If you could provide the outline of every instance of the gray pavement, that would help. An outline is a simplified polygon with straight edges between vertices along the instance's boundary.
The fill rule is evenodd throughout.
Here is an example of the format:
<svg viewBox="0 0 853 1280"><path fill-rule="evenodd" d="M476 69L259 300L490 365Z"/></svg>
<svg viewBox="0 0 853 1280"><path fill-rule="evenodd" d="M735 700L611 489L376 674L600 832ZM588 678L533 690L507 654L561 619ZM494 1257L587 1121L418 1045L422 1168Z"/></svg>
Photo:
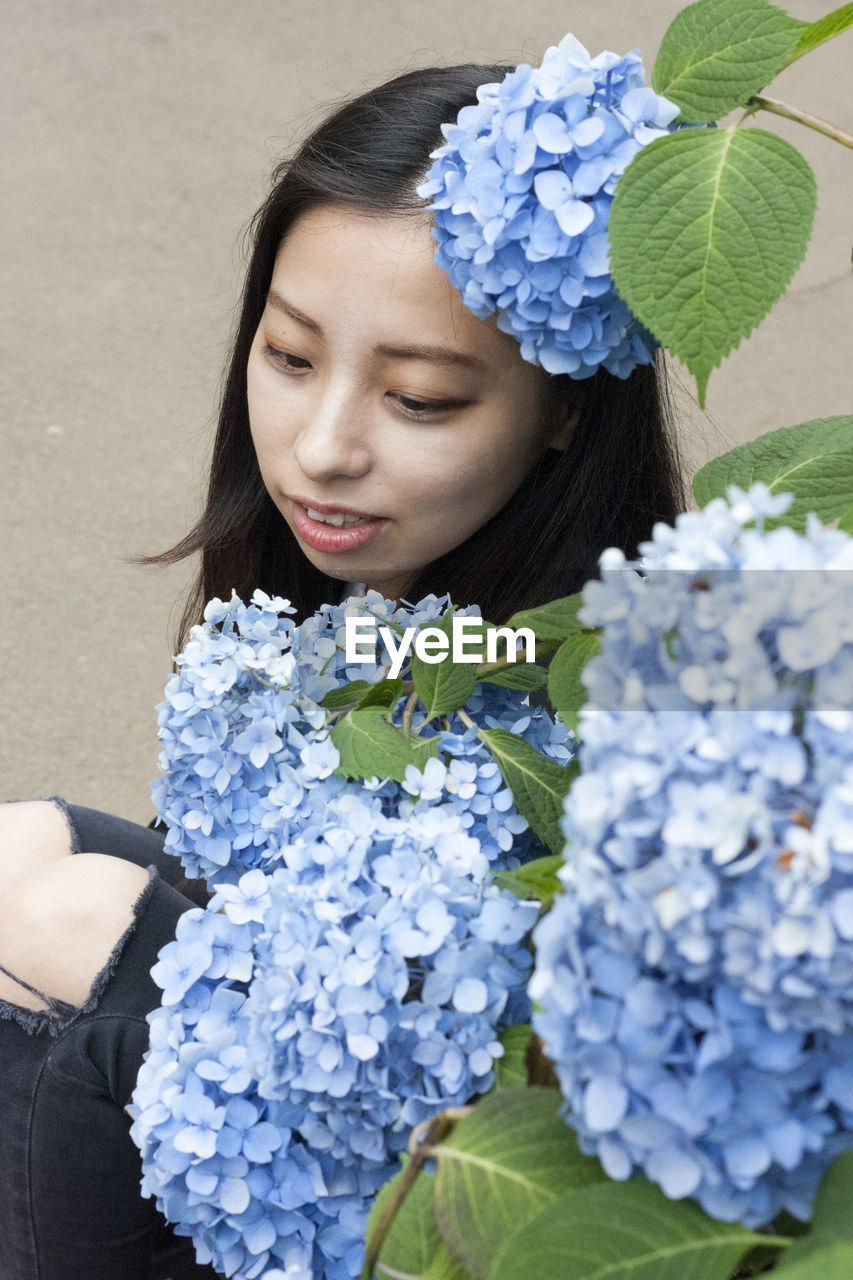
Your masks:
<svg viewBox="0 0 853 1280"><path fill-rule="evenodd" d="M479 1L457 0L2 0L3 46L0 55L4 161L0 200L2 239L0 436L0 758L3 793L9 796L56 793L142 821L149 817L148 782L156 770L155 708L168 673L175 604L189 573L132 568L123 558L168 547L186 530L197 508L217 385L241 269L240 231L260 201L271 164L318 117L324 105L415 65L466 60L536 60L569 29L592 51L641 47L649 70L663 30L681 6L673 0ZM817 225L806 263L764 327L712 377L707 415L682 395L678 406L684 441L694 465L730 445L804 418L851 410L850 210L853 205L853 155L803 128L781 127L800 146L817 172L820 192ZM773 93L853 129L852 34L780 77ZM832 4L797 0L795 16L814 20Z"/></svg>

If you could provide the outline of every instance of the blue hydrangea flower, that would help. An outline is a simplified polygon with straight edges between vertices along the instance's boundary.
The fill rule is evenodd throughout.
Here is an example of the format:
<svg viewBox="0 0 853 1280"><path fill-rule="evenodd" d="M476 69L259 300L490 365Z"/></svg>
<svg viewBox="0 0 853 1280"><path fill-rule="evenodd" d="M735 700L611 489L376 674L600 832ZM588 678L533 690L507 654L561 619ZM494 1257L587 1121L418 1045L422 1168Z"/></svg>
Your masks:
<svg viewBox="0 0 853 1280"><path fill-rule="evenodd" d="M533 1020L555 1065L580 1142L618 1179L640 1169L671 1197L695 1196L712 1216L759 1226L784 1208L806 1219L820 1176L840 1149L853 1146L853 726L853 538L809 518L805 537L785 528L764 532L764 517L780 515L789 502L758 485L656 528L638 567L612 551L603 558L601 580L586 585L582 619L603 628L602 651L583 673L591 701L583 717L582 771L566 802L567 860L561 874L566 892L536 929L536 970L528 992L541 1005Z"/></svg>
<svg viewBox="0 0 853 1280"><path fill-rule="evenodd" d="M237 880L248 868L271 869L294 834L323 825L327 803L340 794L365 787L334 776L339 759L321 702L326 693L353 678L375 683L387 675L390 662L380 649L376 661L347 665L344 640L346 615L376 617L381 623L423 626L440 619L449 602L432 596L413 606L399 608L373 590L363 598L324 607L297 628L287 602L256 592L248 606L234 596L228 604L216 600L207 605L205 626L194 627L158 711L162 775L153 785L154 804L169 829L165 847L181 857L189 877L205 876L210 884ZM424 786L428 790L449 770L447 788L469 834L480 841L488 860L510 853L522 861L539 847L503 785L492 756L481 740L454 715L439 735L442 752L453 758L448 766L432 760L423 781L406 785L376 781L376 790L389 812ZM540 708L528 709L522 694L491 684L479 684L467 706L468 715L484 727L510 729L558 761L568 760L574 740ZM474 606L456 611L462 616L480 616ZM399 724L406 699L401 698L394 714Z"/></svg>
<svg viewBox="0 0 853 1280"><path fill-rule="evenodd" d="M434 258L460 292L466 305L481 319L497 312L499 328L517 338L523 358L552 372L585 379L602 366L623 379L639 364L649 364L656 344L616 293L609 275L607 224L616 182L639 149L668 131L680 108L646 88L640 55L636 50L622 57L606 51L593 59L572 35L547 51L539 69L523 64L499 83L479 87L477 104L463 107L455 123L442 126L446 144L433 153L434 164L417 192L430 202L438 248Z"/></svg>
<svg viewBox="0 0 853 1280"><path fill-rule="evenodd" d="M250 603L211 601L204 626L195 628L160 709L163 775L155 789L173 848L191 874L204 874L216 891L207 909L187 912L152 972L165 994L151 1018L150 1048L131 1103L132 1133L143 1155L143 1187L179 1232L193 1237L199 1259L240 1280L277 1276L351 1280L362 1268L364 1228L372 1196L394 1172L413 1125L492 1086L501 1027L527 1020L531 957L527 939L538 909L493 884L492 873L543 852L476 732L454 715L437 732L441 754L397 781L351 782L333 775L339 759L320 700L351 677L376 682L387 673L381 662L346 666L344 619L353 612L412 626L436 621L450 602L432 597L402 609L373 591L293 625L286 602L256 593ZM565 727L516 691L481 683L466 706L476 725L513 730L555 760L566 761L575 745Z"/></svg>

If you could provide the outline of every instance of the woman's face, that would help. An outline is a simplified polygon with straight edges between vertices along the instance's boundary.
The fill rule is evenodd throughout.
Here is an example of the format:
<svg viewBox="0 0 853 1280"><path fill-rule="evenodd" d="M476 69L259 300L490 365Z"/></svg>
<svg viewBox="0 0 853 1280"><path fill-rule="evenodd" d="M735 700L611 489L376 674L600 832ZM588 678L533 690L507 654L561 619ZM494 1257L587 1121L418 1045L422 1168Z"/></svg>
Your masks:
<svg viewBox="0 0 853 1280"><path fill-rule="evenodd" d="M265 487L310 561L329 576L378 588L388 597L400 597L421 568L462 543L503 507L547 447L565 448L571 424L546 427L547 374L522 359L516 341L471 313L434 260L428 217L368 216L344 207L326 206L302 215L278 251L267 304L250 351L247 374L251 431Z"/></svg>

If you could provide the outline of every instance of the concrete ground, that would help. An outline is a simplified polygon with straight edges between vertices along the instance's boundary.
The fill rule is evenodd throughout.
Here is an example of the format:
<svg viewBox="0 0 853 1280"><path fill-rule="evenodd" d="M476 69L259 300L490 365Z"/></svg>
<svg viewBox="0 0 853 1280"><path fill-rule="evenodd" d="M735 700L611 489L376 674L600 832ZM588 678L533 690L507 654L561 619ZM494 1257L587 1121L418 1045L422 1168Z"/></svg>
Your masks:
<svg viewBox="0 0 853 1280"><path fill-rule="evenodd" d="M219 375L241 271L240 232L264 193L269 167L332 101L413 66L467 60L535 61L570 28L590 50L642 48L649 70L661 36L681 4L671 0L541 0L533 6L510 0L77 0L2 0L3 38L0 72L5 157L0 198L3 256L0 327L5 349L0 370L2 570L0 649L0 759L5 795L61 794L145 822L150 815L148 784L156 769L155 708L168 673L176 603L189 572L133 568L125 557L166 549L187 529L196 511ZM685 443L694 463L768 429L850 409L850 210L853 205L853 155L814 133L782 123L778 131L798 143L817 172L820 194L817 224L805 264L763 328L712 377L707 415L682 395L678 407ZM773 94L853 129L852 34L780 76ZM813 21L830 7L829 0L793 0L796 16Z"/></svg>

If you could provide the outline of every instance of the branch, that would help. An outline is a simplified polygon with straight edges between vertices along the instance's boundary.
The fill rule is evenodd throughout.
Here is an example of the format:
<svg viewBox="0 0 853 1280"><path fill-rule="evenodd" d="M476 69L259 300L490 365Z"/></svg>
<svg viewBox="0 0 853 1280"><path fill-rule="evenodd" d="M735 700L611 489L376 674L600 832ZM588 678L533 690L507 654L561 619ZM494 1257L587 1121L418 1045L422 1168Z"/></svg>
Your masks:
<svg viewBox="0 0 853 1280"><path fill-rule="evenodd" d="M548 654L558 649L562 641L548 638L541 639L537 636L535 640L536 657L533 662L518 661L517 652L511 658L508 652L504 657L498 658L493 662L483 662L478 664L475 670L476 679L481 679L493 672L502 670L515 666L527 666L538 665L539 654Z"/></svg>
<svg viewBox="0 0 853 1280"><path fill-rule="evenodd" d="M411 736L413 715L418 699L417 691L413 691L410 695L406 703L403 714L401 727L403 732L408 739Z"/></svg>
<svg viewBox="0 0 853 1280"><path fill-rule="evenodd" d="M459 1119L470 1113L471 1106L449 1108L422 1125L416 1126L411 1135L409 1145L410 1161L402 1173L393 1194L380 1214L367 1246L365 1258L360 1280L371 1280L381 1251L397 1213L426 1161L437 1153L433 1144L440 1141L450 1133Z"/></svg>
<svg viewBox="0 0 853 1280"><path fill-rule="evenodd" d="M396 1215L412 1186L427 1158L425 1154L416 1153L412 1158L402 1174L393 1194L380 1215L373 1232L368 1242L360 1280L372 1280L378 1259Z"/></svg>
<svg viewBox="0 0 853 1280"><path fill-rule="evenodd" d="M853 150L853 134L812 114L790 105L761 95L755 95L747 101L746 106L751 112L760 109L794 121L823 134Z"/></svg>

